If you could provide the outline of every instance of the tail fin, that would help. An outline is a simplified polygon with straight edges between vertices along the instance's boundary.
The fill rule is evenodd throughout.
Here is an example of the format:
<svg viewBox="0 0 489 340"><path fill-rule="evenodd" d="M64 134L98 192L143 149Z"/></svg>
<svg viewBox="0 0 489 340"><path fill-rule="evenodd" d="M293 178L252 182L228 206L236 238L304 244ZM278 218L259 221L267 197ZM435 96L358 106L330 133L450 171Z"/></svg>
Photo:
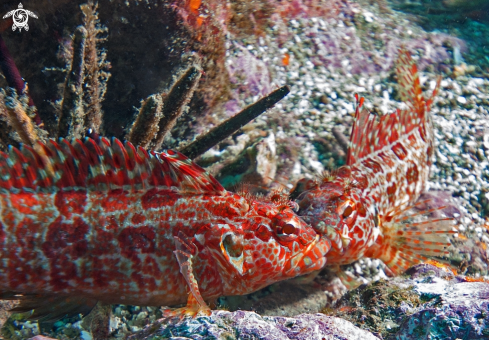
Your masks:
<svg viewBox="0 0 489 340"><path fill-rule="evenodd" d="M420 85L417 68L409 52L402 48L399 50L399 56L396 63L396 72L398 79L400 97L407 106L407 109L402 110L398 109L394 113L383 115L379 117L370 113L364 108L362 108L364 99L357 96L357 105L355 114L355 118L350 139L346 165L352 165L356 163L366 156L398 141L401 136L405 136L413 130L423 126L426 122L428 113L433 102L433 98L437 94L441 77L439 77L432 95L429 99L424 99Z"/></svg>
<svg viewBox="0 0 489 340"><path fill-rule="evenodd" d="M441 76L438 77L436 86L430 98L426 99L424 98L420 84L417 67L408 51L401 47L396 63L396 67L395 71L398 79L398 90L400 95L401 101L410 106L420 119L425 119L427 113L430 109L434 98L438 92Z"/></svg>
<svg viewBox="0 0 489 340"><path fill-rule="evenodd" d="M455 219L449 218L426 219L426 215L442 210L446 207L439 207L418 212L408 215L408 211L417 206L427 203L427 201L421 201L412 206L402 210L398 210L392 219L388 221L382 221L382 235L378 238L377 243L366 252L365 256L381 259L391 271L390 275L396 275L400 274L412 266L416 264L428 261L428 257L441 257L449 254L447 248L451 245L448 236L457 232L454 226Z"/></svg>
<svg viewBox="0 0 489 340"><path fill-rule="evenodd" d="M0 299L9 300L20 300L20 304L16 307L10 310L12 313L23 313L33 311L27 320L37 320L45 322L54 322L66 316L71 317L79 314L86 315L93 309L97 302L96 300L80 296L46 296L34 294L18 294L14 292L0 292Z"/></svg>

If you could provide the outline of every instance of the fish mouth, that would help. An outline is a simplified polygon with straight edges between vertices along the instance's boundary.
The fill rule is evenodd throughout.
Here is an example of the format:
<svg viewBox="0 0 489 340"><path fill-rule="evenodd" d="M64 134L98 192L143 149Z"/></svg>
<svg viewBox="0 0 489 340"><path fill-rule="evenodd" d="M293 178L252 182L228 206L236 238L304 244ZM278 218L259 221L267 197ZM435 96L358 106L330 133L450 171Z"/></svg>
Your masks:
<svg viewBox="0 0 489 340"><path fill-rule="evenodd" d="M324 237L331 241L332 248L341 253L346 251L352 240L352 237L350 236L348 226L345 224L343 224L340 231L339 231L333 227L329 226L324 228L324 233L323 237Z"/></svg>
<svg viewBox="0 0 489 340"><path fill-rule="evenodd" d="M302 251L289 259L284 268L284 274L289 277L293 277L321 269L326 263L326 259L325 255L327 254L331 247L330 241L317 235L316 235L315 239Z"/></svg>

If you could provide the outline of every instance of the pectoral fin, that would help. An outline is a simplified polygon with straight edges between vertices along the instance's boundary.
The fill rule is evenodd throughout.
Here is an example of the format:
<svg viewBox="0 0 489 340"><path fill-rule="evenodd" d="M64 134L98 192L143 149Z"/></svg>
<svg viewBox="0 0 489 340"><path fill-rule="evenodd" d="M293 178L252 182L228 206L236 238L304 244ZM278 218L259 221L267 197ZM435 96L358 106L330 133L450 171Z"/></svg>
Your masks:
<svg viewBox="0 0 489 340"><path fill-rule="evenodd" d="M201 313L207 315L212 314L210 309L203 299L199 289L198 283L194 275L192 266L193 260L197 254L198 250L194 243L181 232L176 236L174 237L176 248L174 252L180 267L180 271L187 283L190 290L186 307L165 311L165 316L184 316L186 315L194 317Z"/></svg>
<svg viewBox="0 0 489 340"><path fill-rule="evenodd" d="M428 261L429 257L436 257L437 261L441 261L440 257L449 255L448 248L451 244L449 237L457 232L455 225L455 220L451 218L432 218L428 216L434 212L442 212L445 207L440 207L428 209L410 214L409 209L429 203L429 200L417 202L415 205L397 213L391 221L381 223L382 235L378 238L376 243L365 253L365 257L377 258L382 260L386 264L388 269L387 274L392 275L399 275L412 266L416 264Z"/></svg>

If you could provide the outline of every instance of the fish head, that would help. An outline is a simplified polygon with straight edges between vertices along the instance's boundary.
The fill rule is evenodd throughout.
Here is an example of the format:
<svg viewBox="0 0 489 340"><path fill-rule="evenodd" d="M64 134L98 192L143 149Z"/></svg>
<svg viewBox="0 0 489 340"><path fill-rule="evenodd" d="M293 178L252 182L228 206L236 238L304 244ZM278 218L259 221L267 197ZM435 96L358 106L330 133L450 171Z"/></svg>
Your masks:
<svg viewBox="0 0 489 340"><path fill-rule="evenodd" d="M273 283L321 269L326 263L325 254L330 250L330 242L324 239L302 220L288 207L277 207L274 203L255 201L250 204L251 208L249 215L240 226L232 224L220 225L221 228L218 247L214 247L213 252L220 268L220 273L224 287L225 294L232 295L246 294L257 290ZM214 241L207 244L216 244Z"/></svg>
<svg viewBox="0 0 489 340"><path fill-rule="evenodd" d="M362 196L362 191L341 177L337 177L333 180L329 181L324 181L312 189L302 192L298 198L299 210L298 215L313 227L316 232L331 241L333 250L342 254L358 250L358 247L368 247L372 241L372 235L378 228L378 216L373 205L369 204L367 200Z"/></svg>
<svg viewBox="0 0 489 340"><path fill-rule="evenodd" d="M303 220L290 208L282 206L278 208L275 214L271 219L270 224L270 228L274 239L270 246L278 245L284 251L284 264L282 268L282 275L288 278L299 276L322 268L326 264L325 256L331 247L330 241L321 237L312 227Z"/></svg>

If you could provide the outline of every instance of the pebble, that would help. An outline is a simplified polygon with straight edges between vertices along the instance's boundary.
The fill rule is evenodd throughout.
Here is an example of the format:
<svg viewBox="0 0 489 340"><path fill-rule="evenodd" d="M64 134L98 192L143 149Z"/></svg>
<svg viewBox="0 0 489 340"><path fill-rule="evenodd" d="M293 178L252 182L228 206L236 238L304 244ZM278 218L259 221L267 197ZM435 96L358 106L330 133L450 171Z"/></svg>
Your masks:
<svg viewBox="0 0 489 340"><path fill-rule="evenodd" d="M467 99L465 97L459 96L458 98L457 96L457 101L461 104L465 104L467 103Z"/></svg>
<svg viewBox="0 0 489 340"><path fill-rule="evenodd" d="M135 333L141 330L141 328L137 326L130 326L130 328L131 332Z"/></svg>
<svg viewBox="0 0 489 340"><path fill-rule="evenodd" d="M92 335L88 332L86 331L82 331L80 336L82 340L91 340L93 339Z"/></svg>

